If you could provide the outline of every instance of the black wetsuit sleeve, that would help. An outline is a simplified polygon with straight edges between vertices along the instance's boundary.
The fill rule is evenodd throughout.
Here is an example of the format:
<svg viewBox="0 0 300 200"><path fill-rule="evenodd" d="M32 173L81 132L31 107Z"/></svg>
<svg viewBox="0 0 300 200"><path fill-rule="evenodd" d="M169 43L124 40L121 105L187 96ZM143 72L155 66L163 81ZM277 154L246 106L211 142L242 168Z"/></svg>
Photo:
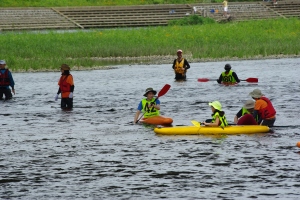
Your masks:
<svg viewBox="0 0 300 200"><path fill-rule="evenodd" d="M237 118L243 117L242 116L242 109L236 114Z"/></svg>
<svg viewBox="0 0 300 200"><path fill-rule="evenodd" d="M240 81L240 80L235 72L233 72L232 75L235 79L238 84Z"/></svg>
<svg viewBox="0 0 300 200"><path fill-rule="evenodd" d="M70 88L70 92L73 92L75 87L73 84Z"/></svg>
<svg viewBox="0 0 300 200"><path fill-rule="evenodd" d="M188 68L189 70L190 66L187 60L185 58L184 60L184 65L187 70Z"/></svg>
<svg viewBox="0 0 300 200"><path fill-rule="evenodd" d="M258 118L258 111L256 110L254 110L253 114L252 114L255 120L258 119L257 123L258 122L259 125L261 121L262 120Z"/></svg>
<svg viewBox="0 0 300 200"><path fill-rule="evenodd" d="M57 93L58 94L62 93L61 92L60 86Z"/></svg>
<svg viewBox="0 0 300 200"><path fill-rule="evenodd" d="M217 81L220 85L222 81L222 73L219 77L219 79Z"/></svg>
<svg viewBox="0 0 300 200"><path fill-rule="evenodd" d="M175 68L176 60L176 58L173 63L172 69L173 68L174 69Z"/></svg>

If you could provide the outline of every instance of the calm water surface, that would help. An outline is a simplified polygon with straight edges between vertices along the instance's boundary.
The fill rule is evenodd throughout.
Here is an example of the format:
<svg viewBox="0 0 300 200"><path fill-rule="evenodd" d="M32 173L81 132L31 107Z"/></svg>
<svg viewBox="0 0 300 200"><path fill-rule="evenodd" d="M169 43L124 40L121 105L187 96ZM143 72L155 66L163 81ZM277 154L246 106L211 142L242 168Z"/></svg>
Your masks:
<svg viewBox="0 0 300 200"><path fill-rule="evenodd" d="M0 102L1 135L0 146L0 199L254 199L300 199L300 149L295 146L296 142L300 141L299 118L300 89L299 85L300 59L280 59L276 60L242 61L229 62L242 80L253 76L259 79L258 85L244 82L235 87L218 86L215 81L205 82L197 82L197 78L208 78L217 79L226 62L191 63L191 68L188 72L188 82L175 82L171 65L120 66L111 70L85 71L72 71L75 83L74 110L66 112L61 110L58 102L53 101L58 88L57 83L61 73L14 73L17 94L11 102ZM153 87L157 90L170 83L171 88L167 94L160 98L162 114L174 118L174 125L191 125L190 120L195 119L201 121L210 117L211 111L206 102L218 100L222 103L228 120L232 122L235 115L246 100L251 99L248 95L252 90L258 88L271 99L277 111L276 126L292 125L285 128L274 128L274 133L215 137L209 136L161 136L155 135L152 128L131 124L138 104L146 88Z"/></svg>

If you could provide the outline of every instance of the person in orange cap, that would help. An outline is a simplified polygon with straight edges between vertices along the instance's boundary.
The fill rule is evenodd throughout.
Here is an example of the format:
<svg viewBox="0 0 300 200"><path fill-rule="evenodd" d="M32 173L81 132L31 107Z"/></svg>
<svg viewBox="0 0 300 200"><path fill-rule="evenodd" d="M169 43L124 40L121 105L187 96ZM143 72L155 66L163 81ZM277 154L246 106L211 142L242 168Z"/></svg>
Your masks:
<svg viewBox="0 0 300 200"><path fill-rule="evenodd" d="M70 73L70 67L66 64L62 64L61 67L61 77L58 83L59 87L58 91L55 97L55 101L59 100L58 99L58 96L61 92L61 108L64 109L72 109L73 107L73 100L74 84L73 77Z"/></svg>
<svg viewBox="0 0 300 200"><path fill-rule="evenodd" d="M174 60L172 68L174 69L175 75L175 79L178 80L186 80L186 73L188 68L189 70L190 66L187 60L182 57L182 50L179 49L177 52L177 59Z"/></svg>

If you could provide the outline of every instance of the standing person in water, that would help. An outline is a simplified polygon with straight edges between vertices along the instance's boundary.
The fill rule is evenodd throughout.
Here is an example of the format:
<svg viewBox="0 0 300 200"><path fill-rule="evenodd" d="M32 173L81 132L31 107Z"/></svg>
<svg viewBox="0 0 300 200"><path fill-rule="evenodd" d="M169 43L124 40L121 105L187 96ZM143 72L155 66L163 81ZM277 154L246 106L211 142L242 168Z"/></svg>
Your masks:
<svg viewBox="0 0 300 200"><path fill-rule="evenodd" d="M230 85L235 84L240 82L240 80L237 75L232 69L231 71L231 66L230 64L226 64L224 68L225 70L225 72L222 72L218 80L216 81L220 84L222 83L226 85Z"/></svg>
<svg viewBox="0 0 300 200"><path fill-rule="evenodd" d="M253 116L256 120L258 117L258 124L267 126L271 127L274 125L276 118L276 111L271 102L271 101L262 94L261 90L257 89L254 89L253 91L248 94L255 100L255 104L254 109Z"/></svg>
<svg viewBox="0 0 300 200"><path fill-rule="evenodd" d="M70 73L70 67L66 64L62 64L61 67L61 77L58 83L59 87L58 91L55 97L55 101L59 100L58 99L58 96L61 92L61 108L64 109L72 109L73 107L73 100L74 84L73 77Z"/></svg>
<svg viewBox="0 0 300 200"><path fill-rule="evenodd" d="M0 60L0 99L4 98L3 97L3 93L5 96L5 100L8 100L12 98L12 93L10 92L13 92L15 94L14 84L15 85L11 72L7 69L6 68L6 61L4 60ZM9 86L10 87L13 88L10 90Z"/></svg>
<svg viewBox="0 0 300 200"><path fill-rule="evenodd" d="M178 80L186 80L186 73L188 68L189 70L190 66L187 60L182 57L182 50L178 50L177 53L177 59L174 60L172 68L174 69L175 75L175 79Z"/></svg>
<svg viewBox="0 0 300 200"><path fill-rule="evenodd" d="M211 107L212 113L212 119L208 119L204 122L202 123L206 126L219 126L223 128L229 125L228 124L228 123L225 116L225 112L223 111L222 110L222 106L220 102L218 101L212 101L214 102L210 102L209 105Z"/></svg>

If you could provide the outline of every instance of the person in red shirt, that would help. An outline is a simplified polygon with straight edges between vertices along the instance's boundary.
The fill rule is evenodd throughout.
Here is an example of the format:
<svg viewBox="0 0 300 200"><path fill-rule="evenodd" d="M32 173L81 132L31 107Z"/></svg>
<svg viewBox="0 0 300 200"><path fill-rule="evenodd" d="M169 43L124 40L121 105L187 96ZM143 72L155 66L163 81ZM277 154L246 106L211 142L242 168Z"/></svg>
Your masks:
<svg viewBox="0 0 300 200"><path fill-rule="evenodd" d="M59 100L58 99L58 96L61 92L61 108L64 109L72 109L73 107L73 100L74 84L73 77L70 73L70 67L66 64L62 64L61 67L61 77L58 83L59 87L58 91L55 97L55 101Z"/></svg>
<svg viewBox="0 0 300 200"><path fill-rule="evenodd" d="M253 116L256 120L258 115L258 124L267 126L271 127L273 126L276 119L276 111L271 102L271 101L262 94L261 90L257 89L254 89L253 91L248 94L255 100L255 103L253 115Z"/></svg>

